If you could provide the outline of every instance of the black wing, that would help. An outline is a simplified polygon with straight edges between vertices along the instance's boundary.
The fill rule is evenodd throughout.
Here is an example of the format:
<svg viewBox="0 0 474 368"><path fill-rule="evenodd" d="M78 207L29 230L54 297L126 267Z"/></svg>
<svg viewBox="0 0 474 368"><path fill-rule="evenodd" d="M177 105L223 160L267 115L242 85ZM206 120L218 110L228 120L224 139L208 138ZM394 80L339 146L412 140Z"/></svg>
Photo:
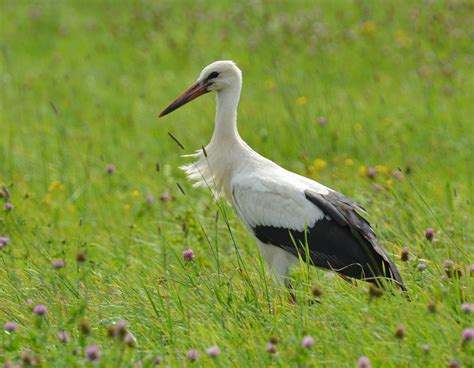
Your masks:
<svg viewBox="0 0 474 368"><path fill-rule="evenodd" d="M257 238L264 243L278 246L306 260L306 243L310 260L315 266L333 270L343 275L375 283L381 276L394 281L402 290L406 290L397 268L378 243L376 236L370 225L357 211L365 211L364 209L348 198L339 193L335 192L323 195L307 190L305 194L306 198L320 209L326 216L316 222L313 226L305 231L300 231L270 226L255 226L253 230Z"/></svg>

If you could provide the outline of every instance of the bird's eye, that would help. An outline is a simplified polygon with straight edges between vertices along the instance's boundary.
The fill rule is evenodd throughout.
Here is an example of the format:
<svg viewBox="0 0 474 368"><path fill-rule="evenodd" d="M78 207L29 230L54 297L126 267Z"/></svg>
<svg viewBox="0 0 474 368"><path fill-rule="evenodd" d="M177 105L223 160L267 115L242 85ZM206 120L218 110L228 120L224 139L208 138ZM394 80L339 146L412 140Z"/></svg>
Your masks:
<svg viewBox="0 0 474 368"><path fill-rule="evenodd" d="M210 80L215 78L219 76L219 73L214 71L214 72L211 73L207 78L207 80Z"/></svg>

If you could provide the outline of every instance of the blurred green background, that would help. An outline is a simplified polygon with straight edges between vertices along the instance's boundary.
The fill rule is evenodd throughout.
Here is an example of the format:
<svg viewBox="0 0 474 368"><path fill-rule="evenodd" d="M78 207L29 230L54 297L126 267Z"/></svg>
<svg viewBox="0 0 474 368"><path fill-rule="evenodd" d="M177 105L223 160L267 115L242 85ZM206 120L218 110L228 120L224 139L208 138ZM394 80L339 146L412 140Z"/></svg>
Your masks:
<svg viewBox="0 0 474 368"><path fill-rule="evenodd" d="M461 304L472 302L472 277L441 281L444 259L450 258L462 270L473 260L472 194L474 46L473 41L473 1L30 1L1 0L0 5L0 184L4 185L3 201L14 205L14 210L0 212L0 234L11 240L0 253L0 322L14 320L21 326L9 346L4 335L0 359L18 362L22 351L30 349L50 366L83 365L83 349L96 341L103 351L103 366L133 366L138 360L150 365L154 354L162 354L171 366L185 364L185 351L194 347L203 353L207 345L218 344L224 352L217 362L205 357L195 364L231 366L353 366L360 355L367 355L377 367L445 366L450 358L469 364L469 350L460 345L462 329L472 326L472 317L461 312ZM370 218L385 248L394 255L412 295L412 304L390 294L373 305L367 304L366 285L354 288L322 272L295 270L297 292L304 301L313 282L323 286L324 296L321 304L287 305L285 293L276 289L265 273L254 242L226 204L215 205L207 191L191 189L178 167L190 160L179 157L206 145L213 131L215 102L209 94L162 120L157 114L197 77L204 66L218 59L233 59L243 71L244 83L239 112L239 133L255 150L289 169L310 177L356 199L370 211ZM106 337L105 326L124 317L139 342L135 350L115 344ZM26 300L49 305L46 329L32 316ZM263 350L272 335L279 336L281 353L273 358ZM310 333L318 343L312 351L300 351L299 338ZM76 326L84 317L92 321L93 335L81 337ZM397 324L406 323L408 333L404 342L394 341L393 332ZM56 342L56 331L67 329L74 340L66 347ZM181 252L192 247L198 257L192 265L181 262ZM403 265L397 257L404 246L411 248L411 261ZM437 316L427 316L426 306L430 301L439 304ZM435 242L428 242L423 235L426 227L435 228ZM51 268L53 259L63 259L67 265L62 271ZM88 261L76 266L75 254L85 251ZM226 212L235 240L234 245L221 211ZM170 131L186 147L182 151L168 135ZM422 275L416 268L420 262L429 265ZM421 345L431 344L432 353L424 354ZM375 177L367 177L368 167L377 169ZM177 181L188 195L184 197L176 187ZM105 172L108 164L114 165L114 174ZM79 348L79 357L70 353Z"/></svg>

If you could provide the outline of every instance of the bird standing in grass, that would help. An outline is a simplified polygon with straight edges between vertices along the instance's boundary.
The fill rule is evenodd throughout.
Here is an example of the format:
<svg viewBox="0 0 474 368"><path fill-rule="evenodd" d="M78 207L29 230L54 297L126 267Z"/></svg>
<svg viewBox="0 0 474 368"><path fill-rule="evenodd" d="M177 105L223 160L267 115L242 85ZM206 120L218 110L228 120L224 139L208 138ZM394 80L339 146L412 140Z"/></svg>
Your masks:
<svg viewBox="0 0 474 368"><path fill-rule="evenodd" d="M381 279L388 279L405 291L404 285L397 268L379 244L371 226L360 214L366 211L351 199L319 183L289 171L260 155L247 145L237 131L237 110L242 84L241 70L231 61L217 61L204 68L196 82L165 109L159 116L164 116L197 97L212 91L217 94L217 107L214 132L211 140L204 150L196 153L197 161L184 167L187 176L200 187L207 186L223 194L256 239L263 257L269 265L278 281L288 286L287 275L291 266L301 259L321 268L332 270L344 276L382 285Z"/></svg>

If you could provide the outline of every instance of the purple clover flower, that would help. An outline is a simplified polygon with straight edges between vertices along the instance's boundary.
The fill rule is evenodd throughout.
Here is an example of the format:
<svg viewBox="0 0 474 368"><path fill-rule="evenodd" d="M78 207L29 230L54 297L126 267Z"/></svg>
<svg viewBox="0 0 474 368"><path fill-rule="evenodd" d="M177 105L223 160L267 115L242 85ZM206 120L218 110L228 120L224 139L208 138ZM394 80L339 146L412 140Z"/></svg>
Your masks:
<svg viewBox="0 0 474 368"><path fill-rule="evenodd" d="M400 170L393 170L392 174L393 178L396 178L394 179L398 180L402 179L402 174Z"/></svg>
<svg viewBox="0 0 474 368"><path fill-rule="evenodd" d="M199 353L194 349L192 349L188 351L186 356L187 356L188 359L193 362L198 360L199 358Z"/></svg>
<svg viewBox="0 0 474 368"><path fill-rule="evenodd" d="M311 336L307 335L308 336L304 336L301 343L302 347L310 349L308 348L310 348L314 346L315 342L314 340Z"/></svg>
<svg viewBox="0 0 474 368"><path fill-rule="evenodd" d="M167 191L165 191L161 194L160 199L162 202L166 202L170 200L171 199L171 195L170 195L169 191L165 190Z"/></svg>
<svg viewBox="0 0 474 368"><path fill-rule="evenodd" d="M114 165L113 164L109 164L106 166L106 170L107 174L111 175L115 173L116 169Z"/></svg>
<svg viewBox="0 0 474 368"><path fill-rule="evenodd" d="M445 267L452 267L454 265L454 261L450 259L446 259L443 264L444 264Z"/></svg>
<svg viewBox="0 0 474 368"><path fill-rule="evenodd" d="M417 268L418 271L424 271L426 268L426 264L422 263L421 263L419 264L418 264L416 268Z"/></svg>
<svg viewBox="0 0 474 368"><path fill-rule="evenodd" d="M64 267L64 263L63 260L57 259L58 260L53 260L52 264L55 269L60 269Z"/></svg>
<svg viewBox="0 0 474 368"><path fill-rule="evenodd" d="M146 197L146 200L149 205L152 205L153 204L155 200L153 195L152 194L148 194Z"/></svg>
<svg viewBox="0 0 474 368"><path fill-rule="evenodd" d="M372 179L376 177L375 176L377 175L377 169L371 167L369 168L368 168L366 173L367 177L368 177Z"/></svg>
<svg viewBox="0 0 474 368"><path fill-rule="evenodd" d="M471 264L467 266L467 274L471 276L472 278L474 275L474 264Z"/></svg>
<svg viewBox="0 0 474 368"><path fill-rule="evenodd" d="M36 305L33 309L33 313L39 316L43 316L47 313L48 309L45 305L39 304L40 305Z"/></svg>
<svg viewBox="0 0 474 368"><path fill-rule="evenodd" d="M464 329L462 333L463 340L463 344L465 344L473 340L474 338L474 328L466 328L468 329Z"/></svg>
<svg viewBox="0 0 474 368"><path fill-rule="evenodd" d="M100 351L99 347L95 344L91 345L85 350L85 355L86 359L92 362L98 362L98 361L100 357Z"/></svg>
<svg viewBox="0 0 474 368"><path fill-rule="evenodd" d="M464 303L461 305L461 309L464 313L469 314L474 312L474 304Z"/></svg>
<svg viewBox="0 0 474 368"><path fill-rule="evenodd" d="M70 338L66 331L59 331L57 335L58 339L60 342L65 344L69 342L70 340Z"/></svg>
<svg viewBox="0 0 474 368"><path fill-rule="evenodd" d="M216 346L215 345L210 347L206 350L207 355L214 358L215 357L219 356L221 354L220 349Z"/></svg>
<svg viewBox="0 0 474 368"><path fill-rule="evenodd" d="M17 327L18 327L16 323L14 322L8 321L10 322L6 322L3 327L5 331L9 332L13 332L16 331Z"/></svg>
<svg viewBox="0 0 474 368"><path fill-rule="evenodd" d="M434 237L434 229L430 227L425 230L425 236L427 240L432 241Z"/></svg>
<svg viewBox="0 0 474 368"><path fill-rule="evenodd" d="M461 368L461 364L456 360L454 359L450 359L448 363L448 368Z"/></svg>
<svg viewBox="0 0 474 368"><path fill-rule="evenodd" d="M0 237L0 249L7 245L9 242L11 240L7 237Z"/></svg>
<svg viewBox="0 0 474 368"><path fill-rule="evenodd" d="M357 367L360 368L370 368L372 367L369 359L366 356L362 356L358 359L357 363Z"/></svg>
<svg viewBox="0 0 474 368"><path fill-rule="evenodd" d="M327 120L324 116L320 116L318 120L318 121L320 125L320 126L325 127L327 124Z"/></svg>
<svg viewBox="0 0 474 368"><path fill-rule="evenodd" d="M184 261L189 262L195 259L194 251L192 249L188 249L183 252L183 257Z"/></svg>
<svg viewBox="0 0 474 368"><path fill-rule="evenodd" d="M4 209L4 210L8 212L13 210L14 208L13 204L7 202L6 204L5 202Z"/></svg>
<svg viewBox="0 0 474 368"><path fill-rule="evenodd" d="M271 354L275 354L277 353L277 349L276 344L272 343L273 342L268 342L266 345L266 351Z"/></svg>
<svg viewBox="0 0 474 368"><path fill-rule="evenodd" d="M160 365L162 361L162 357L159 355L157 355L153 361L153 365Z"/></svg>

